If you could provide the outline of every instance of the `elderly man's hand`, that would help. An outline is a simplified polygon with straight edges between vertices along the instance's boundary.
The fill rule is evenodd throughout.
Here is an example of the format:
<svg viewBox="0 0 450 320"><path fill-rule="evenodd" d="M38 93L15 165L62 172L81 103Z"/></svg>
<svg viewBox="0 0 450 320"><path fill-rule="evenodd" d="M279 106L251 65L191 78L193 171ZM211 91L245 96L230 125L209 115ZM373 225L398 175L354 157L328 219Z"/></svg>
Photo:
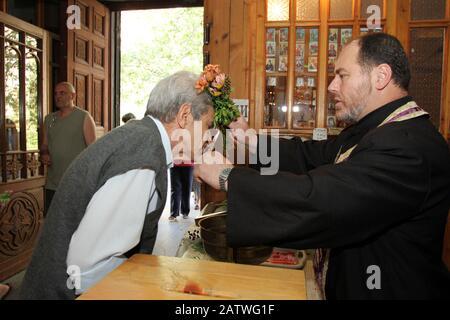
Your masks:
<svg viewBox="0 0 450 320"><path fill-rule="evenodd" d="M229 124L229 128L233 129L233 130L237 129L241 129L244 131L248 130L249 129L249 125L248 124L244 118L245 117L240 116L239 118Z"/></svg>
<svg viewBox="0 0 450 320"><path fill-rule="evenodd" d="M52 162L51 163L51 158L49 154L45 154L41 155L40 159L43 164L47 166L50 166Z"/></svg>
<svg viewBox="0 0 450 320"><path fill-rule="evenodd" d="M226 168L234 168L230 161L218 152L210 151L203 154L201 165L196 163L194 171L194 177L200 182L204 182L206 183L215 189L220 190L219 180L219 176L222 171Z"/></svg>
<svg viewBox="0 0 450 320"><path fill-rule="evenodd" d="M232 134L237 143L242 144L248 146L249 150L253 154L257 152L257 146L258 140L257 136L256 131L250 128L248 124L241 115L237 120L229 124L229 128L232 129Z"/></svg>

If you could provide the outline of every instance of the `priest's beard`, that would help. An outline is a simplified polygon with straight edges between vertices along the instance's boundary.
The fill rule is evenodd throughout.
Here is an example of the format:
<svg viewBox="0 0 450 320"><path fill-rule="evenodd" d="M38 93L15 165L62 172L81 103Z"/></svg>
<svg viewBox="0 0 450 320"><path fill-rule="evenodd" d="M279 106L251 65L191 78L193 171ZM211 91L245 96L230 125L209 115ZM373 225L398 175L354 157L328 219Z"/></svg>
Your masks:
<svg viewBox="0 0 450 320"><path fill-rule="evenodd" d="M366 107L371 93L372 93L372 84L370 83L370 79L367 75L364 80L356 87L352 94L348 95L348 99L346 99L346 104L345 109L340 112L336 114L337 120L341 121L347 124L353 124L359 121L361 114Z"/></svg>

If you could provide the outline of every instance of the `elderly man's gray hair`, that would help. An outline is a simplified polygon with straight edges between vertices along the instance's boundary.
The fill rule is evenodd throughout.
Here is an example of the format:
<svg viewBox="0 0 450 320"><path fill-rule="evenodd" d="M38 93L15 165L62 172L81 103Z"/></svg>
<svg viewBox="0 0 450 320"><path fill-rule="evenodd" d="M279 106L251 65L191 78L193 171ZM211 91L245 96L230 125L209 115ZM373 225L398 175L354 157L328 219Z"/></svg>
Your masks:
<svg viewBox="0 0 450 320"><path fill-rule="evenodd" d="M165 78L158 83L152 91L149 97L146 114L158 119L164 123L169 123L173 121L178 113L181 106L186 103L191 105L191 110L194 120L200 120L201 116L207 112L212 106L212 101L210 96L205 92L198 94L195 88L195 84L199 78L199 76L191 72L185 71L181 71Z"/></svg>

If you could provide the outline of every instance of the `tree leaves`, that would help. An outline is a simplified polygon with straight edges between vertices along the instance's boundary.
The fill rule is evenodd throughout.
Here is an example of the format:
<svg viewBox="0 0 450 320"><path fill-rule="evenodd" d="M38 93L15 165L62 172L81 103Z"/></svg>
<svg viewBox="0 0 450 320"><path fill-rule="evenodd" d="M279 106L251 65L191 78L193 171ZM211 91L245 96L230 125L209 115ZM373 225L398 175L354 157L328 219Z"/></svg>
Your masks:
<svg viewBox="0 0 450 320"><path fill-rule="evenodd" d="M132 112L141 117L144 113L149 94L158 81L180 70L185 70L198 73L202 70L203 56L202 50L203 44L203 8L179 8L175 9L169 9L122 12L122 36L123 40L121 62L121 114Z"/></svg>

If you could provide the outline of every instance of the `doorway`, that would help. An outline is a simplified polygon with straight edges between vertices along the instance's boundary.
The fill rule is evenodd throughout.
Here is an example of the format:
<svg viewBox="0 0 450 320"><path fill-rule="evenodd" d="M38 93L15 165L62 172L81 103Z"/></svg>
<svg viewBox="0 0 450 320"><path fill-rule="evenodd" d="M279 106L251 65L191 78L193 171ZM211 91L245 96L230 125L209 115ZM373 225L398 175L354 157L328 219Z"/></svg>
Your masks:
<svg viewBox="0 0 450 320"><path fill-rule="evenodd" d="M120 121L123 125L122 117L126 114L131 113L138 119L142 118L146 110L148 96L158 81L169 75L181 70L191 71L200 74L203 66L203 30L204 8L199 7L185 8L157 9L146 10L128 11L121 11L120 77Z"/></svg>
<svg viewBox="0 0 450 320"><path fill-rule="evenodd" d="M200 74L203 68L203 35L204 7L178 7L180 8L120 11L120 83L119 112L116 111L116 125L124 125L123 117L131 113L138 119L142 118L146 111L147 100L151 91L160 80L178 71L185 70ZM200 187L196 186L191 194L190 203L190 216L185 219L180 219L174 224L168 219L171 214L171 184L169 179L165 208L158 226L158 234L155 244L153 254L175 256L180 243L186 231L192 224L199 211Z"/></svg>

